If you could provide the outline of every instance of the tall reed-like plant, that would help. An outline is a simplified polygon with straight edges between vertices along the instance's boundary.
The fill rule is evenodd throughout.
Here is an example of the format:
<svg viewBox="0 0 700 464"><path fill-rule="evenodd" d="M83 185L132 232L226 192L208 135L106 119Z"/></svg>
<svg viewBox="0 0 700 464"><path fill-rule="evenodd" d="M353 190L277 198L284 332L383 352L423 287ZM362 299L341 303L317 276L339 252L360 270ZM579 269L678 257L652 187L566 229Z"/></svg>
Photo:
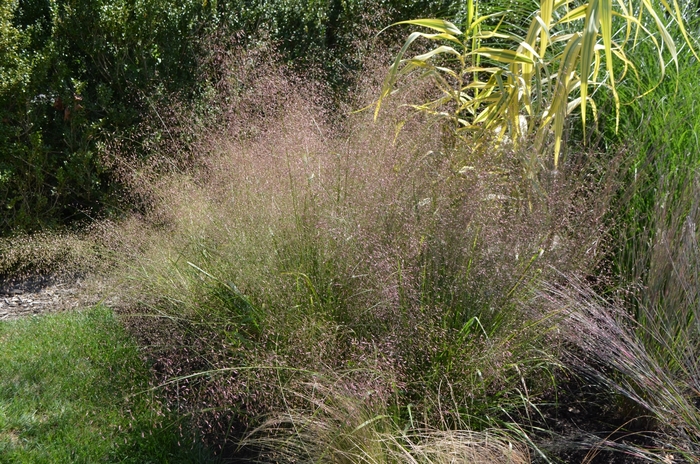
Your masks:
<svg viewBox="0 0 700 464"><path fill-rule="evenodd" d="M654 43L662 78L669 59L678 67L678 48L664 16L669 15L677 24L686 43L693 47L685 28L681 9L676 0L671 5L665 0L657 7L649 1L593 0L578 3L567 0L541 0L524 35L502 27L508 15L507 10L480 16L478 0L468 0L466 21L462 29L449 21L438 19L420 19L398 22L430 29L431 33L417 31L410 34L391 67L376 105L375 115L379 112L382 102L391 94L398 79L415 71L435 82L440 96L412 106L420 111L446 118L458 136L466 132L494 131L501 138L508 136L515 145L526 139L535 141L528 168L530 174L540 162L540 155L546 151L553 131L553 164L558 167L567 116L579 107L585 134L589 105L595 119L597 115L596 92L605 86L612 94L617 116L621 104L616 85L629 71L636 72L635 64L626 53L644 37ZM438 45L426 53L407 57L408 48L418 39L425 39ZM648 28L647 16L654 28Z"/></svg>

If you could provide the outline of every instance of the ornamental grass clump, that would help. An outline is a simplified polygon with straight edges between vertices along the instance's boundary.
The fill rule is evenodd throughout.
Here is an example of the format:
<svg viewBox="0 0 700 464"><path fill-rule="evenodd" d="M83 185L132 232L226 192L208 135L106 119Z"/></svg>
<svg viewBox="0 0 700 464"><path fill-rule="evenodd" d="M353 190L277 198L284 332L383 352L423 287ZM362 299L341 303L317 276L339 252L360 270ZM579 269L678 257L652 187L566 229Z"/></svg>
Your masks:
<svg viewBox="0 0 700 464"><path fill-rule="evenodd" d="M377 397L377 391L359 391L351 386L352 373L339 373L337 378L318 375L294 388L280 389L280 393L287 396L290 402L285 410L273 413L259 426L248 433L240 443L241 448L254 451L259 462L312 462L380 464L399 463L433 464L458 462L523 464L531 462L527 448L516 435L500 430L475 431L454 429L446 424L441 428L422 427L417 423L411 422L405 426L400 426L391 412Z"/></svg>
<svg viewBox="0 0 700 464"><path fill-rule="evenodd" d="M378 408L394 408L399 429L405 425L408 403L419 428L397 441L417 453L426 441L447 439L436 431L454 428L477 434L512 421L553 388L552 373L559 364L544 342L553 321L521 305L544 280L557 277L552 266L567 272L583 272L595 265L605 249L603 214L611 191L606 176L584 156L570 158L566 174L541 174L540 186L546 194L528 203L516 152L502 145L484 145L479 151L466 141L446 144L429 136L432 124L421 117L411 118L400 102L389 102L377 123L367 113L353 113L340 120L326 112L317 87L304 86L281 71L248 91L281 96L269 111L262 107L250 114L258 132L239 132L234 120L201 144L202 154L191 170L153 177L142 172L143 214L125 225L124 234L146 237L123 264L125 298L135 309L131 324L152 347L158 374L175 407L198 415L204 428L218 436L237 437L273 413L287 410L278 386L299 370L331 376L349 369L376 369L392 382L362 388L390 392ZM423 94L427 89L418 83L412 92ZM374 93L360 88L360 96Z"/></svg>
<svg viewBox="0 0 700 464"><path fill-rule="evenodd" d="M619 295L603 298L581 281L572 278L563 286L549 288L541 294L551 310L562 315L561 335L565 342L564 363L580 374L599 389L598 399L608 417L621 416L643 428L632 433L646 436L646 446L639 446L638 451L662 462L665 456L678 456L686 462L700 462L700 418L697 407L698 388L700 377L696 357L699 336L698 327L700 253L696 225L699 217L698 199L699 185L697 180L673 176L660 178L659 192L678 192L677 197L657 206L651 221L657 227L648 244L632 244L624 256L635 264L624 263L628 272L640 272Z"/></svg>

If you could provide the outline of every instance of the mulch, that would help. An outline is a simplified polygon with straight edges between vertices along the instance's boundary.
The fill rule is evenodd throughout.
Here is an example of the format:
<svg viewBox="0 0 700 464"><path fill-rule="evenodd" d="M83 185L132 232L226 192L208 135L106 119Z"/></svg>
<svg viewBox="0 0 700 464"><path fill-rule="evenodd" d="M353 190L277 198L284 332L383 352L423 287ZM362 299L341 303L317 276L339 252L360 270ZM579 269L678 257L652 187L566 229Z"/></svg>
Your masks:
<svg viewBox="0 0 700 464"><path fill-rule="evenodd" d="M60 278L45 276L35 276L27 279L0 281L0 320L8 320L43 314L73 310L95 304L99 301L98 297L88 297L84 289L83 280L74 278Z"/></svg>

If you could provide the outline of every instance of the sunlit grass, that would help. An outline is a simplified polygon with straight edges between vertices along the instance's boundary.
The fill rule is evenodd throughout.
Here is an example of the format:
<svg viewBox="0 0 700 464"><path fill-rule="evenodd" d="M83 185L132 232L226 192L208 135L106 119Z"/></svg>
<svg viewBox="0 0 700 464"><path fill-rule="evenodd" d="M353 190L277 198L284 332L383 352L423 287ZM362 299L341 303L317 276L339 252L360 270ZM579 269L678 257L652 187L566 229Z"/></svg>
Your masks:
<svg viewBox="0 0 700 464"><path fill-rule="evenodd" d="M170 415L149 388L149 375L137 348L111 312L102 307L91 310L18 320L0 323L0 463L113 462L211 462L209 457L191 436L181 431L181 424Z"/></svg>
<svg viewBox="0 0 700 464"><path fill-rule="evenodd" d="M622 108L619 135L613 135L615 122L607 115L603 127L609 147L621 147L627 158L616 207L609 212L615 238L609 259L614 280L593 290L576 278L549 293L557 308L570 316L564 330L575 348L569 354L569 363L616 402L627 417L643 417L658 446L655 452L658 460L683 459L687 462L698 462L700 427L697 402L700 373L697 362L700 256L697 227L700 171L700 146L697 135L700 124L697 108L700 92L692 80L700 71L697 60L687 51L679 55L680 72L672 80L663 82L644 98ZM660 77L658 68L650 66L620 87L619 91L631 96L654 87ZM651 63L657 58L652 46L641 44L633 53L636 60ZM698 20L690 20L689 29L697 36ZM652 450L637 449L642 455Z"/></svg>
<svg viewBox="0 0 700 464"><path fill-rule="evenodd" d="M599 94L607 90L613 103L607 110L615 115L616 131L622 102L616 87L629 75L638 73L633 50L643 39L656 58L643 64L655 66L659 80L655 86L664 80L667 62L679 70L679 44L686 46L684 52L697 58L694 42L685 29L684 12L677 2L655 5L648 1L623 3L606 0L575 3L567 1L544 0L532 3L529 28L520 34L502 26L509 23L511 11L504 8L486 15L481 14L479 0L467 0L465 24L459 26L442 19L415 19L398 22L393 26L407 24L423 28L409 35L389 71L376 105L376 116L382 103L394 92L396 83L410 73L433 80L437 96L412 103L412 107L433 117L442 118L456 138L465 133L478 133L480 138L493 131L502 139L507 135L513 146L525 146L533 155L524 167L529 178L533 178L544 160L540 157L553 147L553 167L557 169L564 142L566 122L573 110L579 110L584 134L587 130L587 114L597 121ZM408 52L414 42L423 40L436 45L430 51L412 56ZM640 97L646 90L632 96Z"/></svg>
<svg viewBox="0 0 700 464"><path fill-rule="evenodd" d="M250 122L261 127L260 135L241 137L214 133L197 170L161 177L142 186L149 203L145 214L119 223L114 233L138 245L119 258L123 298L144 317L131 326L152 330L143 337L158 340L156 352L163 389L174 395L186 395L182 407L197 416L199 424L219 440L237 441L254 427L279 421L282 434L298 420L330 435L299 438L294 446L310 446L310 455L322 455L330 436L349 432L336 418L321 418L288 402L308 397L302 386L314 376L334 379L349 370L381 373L355 380L350 392L329 387L329 402L360 401L366 393L379 400L349 430L381 414L392 416L365 445L394 454L389 463L432 453L431 447L472 437L473 443L453 452L469 454L469 447L512 427L521 433L512 445L522 451L528 448L525 429L535 424L536 403L556 389L557 347L548 341L557 321L530 308L527 303L544 279L558 279L558 271L588 272L603 253L599 219L608 204L607 177L585 162L567 161L565 174L542 174L540 185L546 194L527 205L517 153L500 144L447 143L429 136L434 128L420 117L406 121L397 137L396 126L407 114L399 102L388 102L376 123L368 113L354 113L339 121L327 117L316 94L278 79L278 87L255 90L266 95L285 95L286 108ZM508 448L508 442L496 440L493 452ZM403 446L407 454L400 459L395 452Z"/></svg>

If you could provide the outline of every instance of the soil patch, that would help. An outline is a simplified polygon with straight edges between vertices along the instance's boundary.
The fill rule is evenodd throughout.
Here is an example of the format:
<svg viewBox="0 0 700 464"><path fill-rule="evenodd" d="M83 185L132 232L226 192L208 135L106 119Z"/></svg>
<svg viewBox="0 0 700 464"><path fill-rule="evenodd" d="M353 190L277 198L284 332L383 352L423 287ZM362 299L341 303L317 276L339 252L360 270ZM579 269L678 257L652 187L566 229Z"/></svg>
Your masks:
<svg viewBox="0 0 700 464"><path fill-rule="evenodd" d="M102 301L101 293L93 293L95 285L90 285L90 292L86 291L88 286L82 278L61 278L50 276L33 276L29 278L18 280L10 279L0 283L0 320L7 320L47 313L61 312L94 305ZM111 301L103 301L109 304Z"/></svg>

